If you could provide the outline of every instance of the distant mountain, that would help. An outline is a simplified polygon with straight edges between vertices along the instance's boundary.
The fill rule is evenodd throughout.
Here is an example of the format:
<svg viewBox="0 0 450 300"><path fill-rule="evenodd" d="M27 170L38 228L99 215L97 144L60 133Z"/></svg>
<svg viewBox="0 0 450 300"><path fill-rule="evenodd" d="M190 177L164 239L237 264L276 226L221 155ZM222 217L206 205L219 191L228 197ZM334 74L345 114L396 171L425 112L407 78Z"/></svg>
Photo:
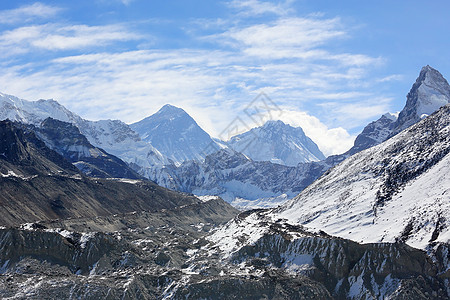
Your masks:
<svg viewBox="0 0 450 300"><path fill-rule="evenodd" d="M377 120L367 125L357 137L352 148L344 154L332 156L326 159L326 163L331 166L341 162L346 158L354 154L371 147L377 145L405 129L408 128L450 102L450 86L447 81L438 71L427 65L422 68L418 77L407 95L407 100L405 106L399 114L386 113Z"/></svg>
<svg viewBox="0 0 450 300"><path fill-rule="evenodd" d="M0 120L10 120L32 125L39 126L43 121L49 117L75 125L91 144L102 149L111 154L117 156L132 166L142 174L145 174L146 170L157 165L161 166L170 163L155 148L140 139L138 134L133 131L128 125L118 120L111 120L89 121L82 118L64 107L54 100L49 100L27 101L13 96L0 93Z"/></svg>
<svg viewBox="0 0 450 300"><path fill-rule="evenodd" d="M318 147L310 138L306 136L303 130L299 127L295 128L280 121L268 121L263 126L251 129L251 130L233 137L227 143L228 146L236 151L244 154L255 161L268 161L289 166L295 166L299 163L317 161L325 159L325 157Z"/></svg>
<svg viewBox="0 0 450 300"><path fill-rule="evenodd" d="M379 144L389 138L392 132L392 128L397 119L396 115L389 113L385 113L387 114L382 115L379 119L368 124L363 130L356 138L353 147L346 154L352 155L366 149Z"/></svg>
<svg viewBox="0 0 450 300"><path fill-rule="evenodd" d="M130 125L131 128L140 135L141 139L151 144L163 155L177 165L189 160L203 160L206 155L220 149L216 142L197 124L193 118L186 113L183 109L167 104L161 108L158 112L140 121Z"/></svg>
<svg viewBox="0 0 450 300"><path fill-rule="evenodd" d="M346 238L365 243L403 241L414 247L425 249L430 242L450 243L450 220L448 220L450 185L450 105L447 105L432 115L377 146L371 148L354 155L332 169L297 196L275 211L275 218L285 218L295 224L300 224L316 230L323 230L329 234Z"/></svg>
<svg viewBox="0 0 450 300"><path fill-rule="evenodd" d="M228 151L222 150L207 156L203 163L195 162L186 162L178 167L170 166L153 171L148 177L161 185L172 189L204 195L209 194L218 195L240 208L273 207L292 197L317 179L328 170L337 165L352 155L381 143L395 134L395 125L398 124L396 114L386 113L377 120L367 125L357 137L352 148L343 154L330 156L318 162L311 162L301 163L295 167L289 166L282 166L268 162L253 161L251 153L259 154L258 149L262 149L262 154L267 153L270 148L274 149L282 144L285 150L293 139L285 137L283 132L298 132L291 127L280 122L270 122L264 126L256 129L258 134L248 132L236 139L236 144L250 146L241 150L246 154L242 155L235 151ZM424 67L416 83L428 78L428 86L439 86L439 90L430 89L429 93L435 95L441 90L447 90L446 81L437 76L437 71L428 67ZM270 140L273 136L278 138L283 136L271 145L265 145L265 139ZM403 111L410 110L411 101L409 101ZM438 80L439 84L434 84L429 81L433 78ZM415 84L408 95L414 94ZM427 75L430 71L434 76Z"/></svg>

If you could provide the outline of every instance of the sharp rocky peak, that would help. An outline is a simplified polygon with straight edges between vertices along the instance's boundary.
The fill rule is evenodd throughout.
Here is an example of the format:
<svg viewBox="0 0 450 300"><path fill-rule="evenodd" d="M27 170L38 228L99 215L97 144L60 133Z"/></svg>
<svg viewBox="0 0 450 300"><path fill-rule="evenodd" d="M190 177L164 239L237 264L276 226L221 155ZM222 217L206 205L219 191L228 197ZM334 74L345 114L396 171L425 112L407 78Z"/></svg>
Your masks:
<svg viewBox="0 0 450 300"><path fill-rule="evenodd" d="M398 119L395 124L393 132L395 134L412 125L450 102L450 86L447 81L439 71L427 65L421 69L421 72L412 87L407 96L407 101L405 107L400 113Z"/></svg>

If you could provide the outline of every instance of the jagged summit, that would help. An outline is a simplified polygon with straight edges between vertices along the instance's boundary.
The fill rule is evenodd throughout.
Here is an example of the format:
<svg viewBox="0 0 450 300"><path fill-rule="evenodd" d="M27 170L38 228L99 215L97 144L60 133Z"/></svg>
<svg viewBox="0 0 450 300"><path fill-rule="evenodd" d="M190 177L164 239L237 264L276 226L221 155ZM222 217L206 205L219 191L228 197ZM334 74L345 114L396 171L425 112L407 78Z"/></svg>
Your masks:
<svg viewBox="0 0 450 300"><path fill-rule="evenodd" d="M166 104L156 113L140 121L130 125L132 129L138 133L142 139L152 145L163 155L178 165L185 161L194 159L199 160L203 160L205 156L220 148L212 139L196 122L193 118L182 109L168 104Z"/></svg>
<svg viewBox="0 0 450 300"><path fill-rule="evenodd" d="M289 166L295 166L299 163L323 160L325 157L314 142L310 138L306 136L301 127L293 127L279 120L266 122L262 127L254 128L247 132L235 136L230 139L227 144L233 149L246 155L253 160L258 161L268 161Z"/></svg>
<svg viewBox="0 0 450 300"><path fill-rule="evenodd" d="M421 69L420 73L407 96L407 101L405 107L400 113L397 121L394 126L394 134L399 132L434 112L444 105L450 103L450 86L446 80L439 71L427 65Z"/></svg>
<svg viewBox="0 0 450 300"><path fill-rule="evenodd" d="M290 125L285 124L283 121L279 120L270 120L266 122L263 126L264 127L275 127L288 126Z"/></svg>

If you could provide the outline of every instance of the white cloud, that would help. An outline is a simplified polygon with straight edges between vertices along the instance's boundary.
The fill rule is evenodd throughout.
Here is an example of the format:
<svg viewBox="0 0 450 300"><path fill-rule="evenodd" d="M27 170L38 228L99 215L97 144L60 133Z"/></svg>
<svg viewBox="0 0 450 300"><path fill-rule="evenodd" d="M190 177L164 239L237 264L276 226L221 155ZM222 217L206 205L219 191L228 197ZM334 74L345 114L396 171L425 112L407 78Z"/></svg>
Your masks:
<svg viewBox="0 0 450 300"><path fill-rule="evenodd" d="M403 80L404 76L400 74L393 74L381 78L376 81L383 83L381 82L385 82L398 81Z"/></svg>
<svg viewBox="0 0 450 300"><path fill-rule="evenodd" d="M340 23L338 18L330 19L298 18L281 18L269 25L265 24L259 24L243 28L234 28L223 34L224 37L229 38L244 46L251 48L264 48L274 50L292 49L293 48L307 50L321 45L334 38L341 37L347 35L344 31L339 29Z"/></svg>
<svg viewBox="0 0 450 300"><path fill-rule="evenodd" d="M284 122L294 127L301 127L307 136L311 138L318 146L325 156L344 153L353 146L355 136L350 135L343 127L329 128L316 117L312 116L305 112L287 109L283 109L280 119Z"/></svg>
<svg viewBox="0 0 450 300"><path fill-rule="evenodd" d="M389 112L390 104L394 99L387 97L365 97L357 101L355 100L351 102L325 102L319 104L328 115L328 118L333 119L332 124L346 124L346 128L355 128L370 121L376 120L384 114Z"/></svg>
<svg viewBox="0 0 450 300"><path fill-rule="evenodd" d="M35 19L39 18L43 19L51 17L57 14L61 9L57 7L51 6L46 5L38 2L30 5L22 6L16 9L6 10L0 11L0 23L12 24L20 22L21 23L28 22Z"/></svg>

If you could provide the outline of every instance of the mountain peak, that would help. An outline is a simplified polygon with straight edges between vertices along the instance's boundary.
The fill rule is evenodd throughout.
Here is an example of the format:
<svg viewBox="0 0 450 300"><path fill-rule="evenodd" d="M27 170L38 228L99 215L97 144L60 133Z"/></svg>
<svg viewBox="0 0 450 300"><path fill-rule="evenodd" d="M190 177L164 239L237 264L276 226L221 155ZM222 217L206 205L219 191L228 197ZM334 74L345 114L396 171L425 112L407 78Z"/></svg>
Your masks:
<svg viewBox="0 0 450 300"><path fill-rule="evenodd" d="M170 104L165 104L164 106L160 108L156 114L171 115L189 115L181 108L177 107Z"/></svg>
<svg viewBox="0 0 450 300"><path fill-rule="evenodd" d="M156 113L140 121L130 125L133 130L138 133L143 140L151 144L161 153L170 159L176 164L180 164L185 161L194 159L203 160L206 155L211 153L219 148L215 142L211 138L195 121L192 117L181 108L168 104L166 104Z"/></svg>
<svg viewBox="0 0 450 300"><path fill-rule="evenodd" d="M421 70L419 76L416 81L415 85L425 84L435 86L439 88L439 87L443 87L448 86L448 82L447 81L439 71L435 69L428 65L425 65Z"/></svg>
<svg viewBox="0 0 450 300"><path fill-rule="evenodd" d="M406 104L404 108L400 113L397 121L394 127L394 133L397 133L408 127L427 116L431 114L446 104L450 103L450 86L446 80L439 71L427 65L422 68L419 75L408 94Z"/></svg>
<svg viewBox="0 0 450 300"><path fill-rule="evenodd" d="M266 122L263 126L254 128L247 132L235 136L230 139L227 144L234 150L244 154L255 161L268 161L279 164L290 166L296 166L300 163L318 161L325 158L319 148L310 138L306 136L301 127L293 127L279 120L272 120Z"/></svg>

